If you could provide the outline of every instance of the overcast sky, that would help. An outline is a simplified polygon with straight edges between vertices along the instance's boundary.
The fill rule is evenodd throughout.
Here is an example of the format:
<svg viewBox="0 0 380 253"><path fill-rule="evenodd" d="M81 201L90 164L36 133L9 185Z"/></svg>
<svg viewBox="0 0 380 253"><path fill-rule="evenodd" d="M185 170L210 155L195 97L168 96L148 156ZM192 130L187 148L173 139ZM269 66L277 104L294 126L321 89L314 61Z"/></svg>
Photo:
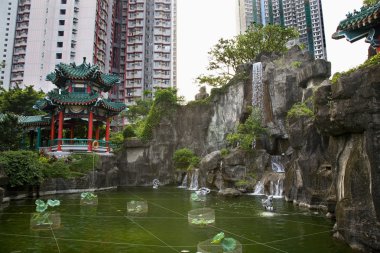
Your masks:
<svg viewBox="0 0 380 253"><path fill-rule="evenodd" d="M183 96L188 100L192 100L199 89L194 79L199 75L206 73L206 68L208 64L208 52L214 44L215 45L220 38L231 38L237 35L237 27L236 22L237 18L236 3L237 0L177 0L178 8L177 12L178 23L177 29L178 43L177 47L178 81L179 94ZM362 5L362 0L322 0L327 48L327 55L328 59L332 64L332 73L347 70L360 64L366 59L367 55L368 44L361 40L351 44L344 39L338 40L331 39L331 35L335 32L337 26L340 20L344 19L346 13L351 12L355 9L359 10Z"/></svg>

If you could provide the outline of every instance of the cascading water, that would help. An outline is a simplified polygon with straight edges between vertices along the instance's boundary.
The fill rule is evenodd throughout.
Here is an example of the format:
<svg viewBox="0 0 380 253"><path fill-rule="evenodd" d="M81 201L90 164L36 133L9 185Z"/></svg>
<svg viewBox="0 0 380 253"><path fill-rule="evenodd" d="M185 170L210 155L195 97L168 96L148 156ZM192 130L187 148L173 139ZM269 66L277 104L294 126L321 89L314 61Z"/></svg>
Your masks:
<svg viewBox="0 0 380 253"><path fill-rule="evenodd" d="M275 198L282 198L283 188L283 179L280 179L280 178L276 181L271 181L270 184L270 195L271 195Z"/></svg>
<svg viewBox="0 0 380 253"><path fill-rule="evenodd" d="M273 155L275 156L271 156L271 162L272 170L275 172L280 173L284 173L285 171L285 169L281 161L282 157L281 156Z"/></svg>
<svg viewBox="0 0 380 253"><path fill-rule="evenodd" d="M188 174L186 173L184 177L180 186L178 187L181 188L185 188L186 190L187 186Z"/></svg>
<svg viewBox="0 0 380 253"><path fill-rule="evenodd" d="M199 170L197 169L195 169L192 174L191 176L191 180L190 185L188 189L191 190L197 190L198 188L198 184Z"/></svg>
<svg viewBox="0 0 380 253"><path fill-rule="evenodd" d="M258 181L255 187L255 189L252 195L264 195L264 183L260 181Z"/></svg>
<svg viewBox="0 0 380 253"><path fill-rule="evenodd" d="M262 72L263 68L261 62L257 62L252 64L252 106L260 109L261 113L263 110L263 87L262 80L263 76Z"/></svg>

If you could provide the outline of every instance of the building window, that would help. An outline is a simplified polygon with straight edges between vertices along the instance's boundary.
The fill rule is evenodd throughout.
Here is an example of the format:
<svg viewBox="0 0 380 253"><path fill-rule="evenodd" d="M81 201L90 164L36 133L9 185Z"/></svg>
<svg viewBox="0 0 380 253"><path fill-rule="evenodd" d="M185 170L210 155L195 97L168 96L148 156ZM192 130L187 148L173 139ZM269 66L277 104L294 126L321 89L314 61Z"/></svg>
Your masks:
<svg viewBox="0 0 380 253"><path fill-rule="evenodd" d="M59 20L59 25L64 25L65 24L65 20Z"/></svg>
<svg viewBox="0 0 380 253"><path fill-rule="evenodd" d="M62 59L62 53L56 53L56 59Z"/></svg>
<svg viewBox="0 0 380 253"><path fill-rule="evenodd" d="M66 14L66 10L64 9L60 9L60 13L61 15L65 15Z"/></svg>
<svg viewBox="0 0 380 253"><path fill-rule="evenodd" d="M64 36L64 31L58 31L58 36Z"/></svg>
<svg viewBox="0 0 380 253"><path fill-rule="evenodd" d="M63 46L63 42L57 42L57 47L62 48Z"/></svg>
<svg viewBox="0 0 380 253"><path fill-rule="evenodd" d="M61 4L66 4L67 2L67 0L61 0Z"/></svg>

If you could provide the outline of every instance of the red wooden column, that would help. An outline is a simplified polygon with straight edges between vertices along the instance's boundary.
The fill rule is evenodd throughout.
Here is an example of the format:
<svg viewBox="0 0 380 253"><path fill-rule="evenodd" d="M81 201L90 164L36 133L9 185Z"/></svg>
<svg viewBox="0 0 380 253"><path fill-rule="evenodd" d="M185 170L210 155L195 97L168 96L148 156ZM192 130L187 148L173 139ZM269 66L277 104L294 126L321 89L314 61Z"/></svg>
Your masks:
<svg viewBox="0 0 380 253"><path fill-rule="evenodd" d="M100 125L98 125L96 126L95 139L98 140L99 140L100 132Z"/></svg>
<svg viewBox="0 0 380 253"><path fill-rule="evenodd" d="M57 151L62 151L61 145L62 145L63 128L63 119L64 121L63 115L63 111L60 111L59 113L58 132L58 144Z"/></svg>
<svg viewBox="0 0 380 253"><path fill-rule="evenodd" d="M88 151L91 152L92 150L92 140L93 124L93 112L91 111L89 112L88 125Z"/></svg>
<svg viewBox="0 0 380 253"><path fill-rule="evenodd" d="M50 137L50 147L54 146L53 145L53 143L55 135L55 128L54 130L55 122L55 118L54 114L52 114L51 121Z"/></svg>
<svg viewBox="0 0 380 253"><path fill-rule="evenodd" d="M107 150L108 153L110 150L109 142L110 128L110 118L107 118L106 121L106 131L105 136L106 134L105 138Z"/></svg>

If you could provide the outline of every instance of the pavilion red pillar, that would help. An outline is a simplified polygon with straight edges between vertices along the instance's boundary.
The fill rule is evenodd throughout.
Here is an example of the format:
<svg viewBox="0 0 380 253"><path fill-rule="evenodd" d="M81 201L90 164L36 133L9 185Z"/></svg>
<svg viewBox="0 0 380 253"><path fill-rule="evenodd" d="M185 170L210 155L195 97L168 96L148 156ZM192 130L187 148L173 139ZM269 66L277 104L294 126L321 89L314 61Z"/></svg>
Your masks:
<svg viewBox="0 0 380 253"><path fill-rule="evenodd" d="M105 135L106 134L105 138L107 150L108 153L110 150L109 142L110 128L110 118L107 118L106 121L106 131Z"/></svg>
<svg viewBox="0 0 380 253"><path fill-rule="evenodd" d="M99 140L100 132L100 126L98 125L96 126L95 139L98 140Z"/></svg>
<svg viewBox="0 0 380 253"><path fill-rule="evenodd" d="M61 145L62 145L63 128L63 119L64 121L63 115L63 111L60 111L59 113L58 132L58 142L57 151L62 151Z"/></svg>
<svg viewBox="0 0 380 253"><path fill-rule="evenodd" d="M54 146L53 145L53 143L55 135L55 128L54 130L55 122L55 118L54 114L52 114L51 121L50 137L50 147Z"/></svg>
<svg viewBox="0 0 380 253"><path fill-rule="evenodd" d="M91 111L89 112L88 125L88 151L91 152L92 150L92 140L93 124L93 112Z"/></svg>
<svg viewBox="0 0 380 253"><path fill-rule="evenodd" d="M380 47L376 47L376 53L378 54L380 51ZM377 40L380 40L380 35L378 35L377 38Z"/></svg>

